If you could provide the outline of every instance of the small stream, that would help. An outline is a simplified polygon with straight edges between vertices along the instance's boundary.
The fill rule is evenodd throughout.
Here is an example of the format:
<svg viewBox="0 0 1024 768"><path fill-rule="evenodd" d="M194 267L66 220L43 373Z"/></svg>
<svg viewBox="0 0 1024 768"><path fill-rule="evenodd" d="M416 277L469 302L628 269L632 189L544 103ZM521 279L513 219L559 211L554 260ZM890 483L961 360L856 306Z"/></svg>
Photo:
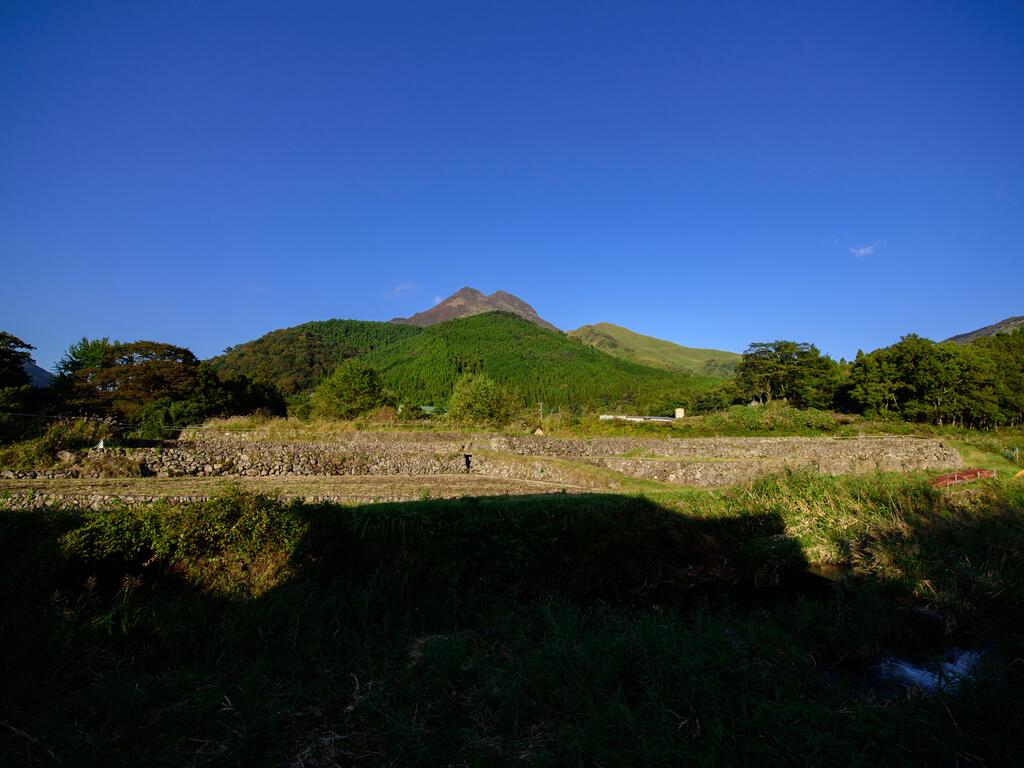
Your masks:
<svg viewBox="0 0 1024 768"><path fill-rule="evenodd" d="M955 691L963 679L971 675L982 660L982 652L975 650L967 650L953 647L946 650L941 658L926 663L918 664L893 656L885 657L870 669L881 681L895 684L907 689L915 687L926 693L934 693L940 691Z"/></svg>
<svg viewBox="0 0 1024 768"><path fill-rule="evenodd" d="M917 691L927 695L956 692L963 681L971 677L977 672L985 654L984 650L962 648L942 645L942 617L927 607L919 605L910 612L908 619L913 621L926 637L930 637L936 652L927 658L915 655L912 659L891 654L883 655L876 662L855 667L833 668L825 675L834 682L847 685L863 692L904 692ZM833 565L812 565L799 569L790 569L784 575L781 586L790 591L808 596L825 593L831 589L840 588L850 576L845 567Z"/></svg>

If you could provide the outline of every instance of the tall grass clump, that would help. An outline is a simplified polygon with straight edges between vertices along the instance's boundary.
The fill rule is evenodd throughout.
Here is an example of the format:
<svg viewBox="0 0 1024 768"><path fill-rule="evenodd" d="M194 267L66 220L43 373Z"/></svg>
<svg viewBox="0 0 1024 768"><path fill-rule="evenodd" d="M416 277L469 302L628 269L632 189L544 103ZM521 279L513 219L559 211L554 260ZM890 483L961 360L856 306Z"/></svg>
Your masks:
<svg viewBox="0 0 1024 768"><path fill-rule="evenodd" d="M104 421L88 418L64 419L48 422L42 435L5 446L0 446L0 469L27 470L51 465L56 462L59 452L80 450L93 447L102 439L111 436L110 425Z"/></svg>
<svg viewBox="0 0 1024 768"><path fill-rule="evenodd" d="M798 543L808 563L846 567L858 579L928 602L942 609L951 622L1005 628L1024 618L1024 484L1014 480L994 481L949 491L932 488L925 477L893 474L828 478L811 472L792 472L758 480L747 486L724 493L728 508L748 514L774 514L783 521L787 535Z"/></svg>
<svg viewBox="0 0 1024 768"><path fill-rule="evenodd" d="M140 507L115 506L109 511L87 513L81 526L66 534L61 541L64 556L87 565L92 564L127 570L157 566L179 575L195 586L221 594L248 597L260 594L279 584L290 575L290 558L306 531L305 524L284 505L270 497L245 493L235 488L228 487L206 503L174 505L161 503Z"/></svg>

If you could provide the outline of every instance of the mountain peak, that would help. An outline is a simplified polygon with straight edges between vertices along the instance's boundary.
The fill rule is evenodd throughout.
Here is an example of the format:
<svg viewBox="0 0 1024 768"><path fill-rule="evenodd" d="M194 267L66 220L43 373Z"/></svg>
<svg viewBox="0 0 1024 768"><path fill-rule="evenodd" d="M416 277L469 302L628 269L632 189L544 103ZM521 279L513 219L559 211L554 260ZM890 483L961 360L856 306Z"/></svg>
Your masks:
<svg viewBox="0 0 1024 768"><path fill-rule="evenodd" d="M542 319L530 305L521 299L505 291L499 290L487 296L475 288L465 286L433 307L407 318L393 318L391 323L408 324L424 327L459 318L496 311L510 312L549 330L559 331L555 326Z"/></svg>
<svg viewBox="0 0 1024 768"><path fill-rule="evenodd" d="M944 341L964 344L969 343L981 337L995 335L999 333L1010 333L1019 327L1024 326L1024 316L1017 316L1007 318L991 325L968 332L953 336Z"/></svg>

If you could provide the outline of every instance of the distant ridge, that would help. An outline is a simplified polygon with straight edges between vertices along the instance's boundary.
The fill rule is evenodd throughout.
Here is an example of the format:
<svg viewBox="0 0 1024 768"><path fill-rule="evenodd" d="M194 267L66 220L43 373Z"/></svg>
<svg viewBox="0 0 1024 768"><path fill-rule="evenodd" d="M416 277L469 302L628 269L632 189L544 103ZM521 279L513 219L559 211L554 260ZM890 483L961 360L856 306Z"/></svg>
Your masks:
<svg viewBox="0 0 1024 768"><path fill-rule="evenodd" d="M45 388L51 385L54 378L53 374L32 362L25 362L22 367L29 378L31 386L38 388Z"/></svg>
<svg viewBox="0 0 1024 768"><path fill-rule="evenodd" d="M500 290L488 295L470 287L464 287L433 307L407 318L393 318L390 323L415 325L421 327L425 327L452 320L497 311L515 314L539 326L554 331L560 331L554 325L542 319L530 305L512 294Z"/></svg>
<svg viewBox="0 0 1024 768"><path fill-rule="evenodd" d="M671 342L637 333L626 328L608 323L590 324L568 332L569 336L587 345L611 355L645 365L673 372L683 371L723 378L731 376L740 357L737 353L720 350L685 347Z"/></svg>
<svg viewBox="0 0 1024 768"><path fill-rule="evenodd" d="M1018 316L1005 319L993 324L965 333L953 336L944 341L962 344L969 343L979 338L987 336L991 336L1001 333L1010 333L1019 327L1024 326L1024 316Z"/></svg>

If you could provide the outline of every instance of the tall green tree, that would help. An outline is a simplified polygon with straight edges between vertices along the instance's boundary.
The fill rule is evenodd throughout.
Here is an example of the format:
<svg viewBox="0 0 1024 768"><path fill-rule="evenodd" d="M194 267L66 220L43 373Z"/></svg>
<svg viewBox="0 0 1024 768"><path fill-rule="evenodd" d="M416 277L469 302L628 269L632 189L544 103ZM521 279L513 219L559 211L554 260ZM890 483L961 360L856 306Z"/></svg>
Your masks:
<svg viewBox="0 0 1024 768"><path fill-rule="evenodd" d="M385 394L378 371L359 358L352 358L340 364L333 373L321 382L314 391L310 401L312 415L322 418L349 419L358 416L384 404Z"/></svg>
<svg viewBox="0 0 1024 768"><path fill-rule="evenodd" d="M112 341L106 337L95 339L89 339L83 336L80 341L74 343L68 347L60 361L56 365L55 370L58 376L69 377L84 369L98 369L103 366L104 356L113 347L121 344L117 341Z"/></svg>
<svg viewBox="0 0 1024 768"><path fill-rule="evenodd" d="M507 424L514 416L521 405L512 394L489 377L481 373L468 373L459 378L454 387L449 403L449 414L454 421L469 424L486 424L496 426Z"/></svg>
<svg viewBox="0 0 1024 768"><path fill-rule="evenodd" d="M1000 423L1014 425L1024 424L1024 325L1008 335L1004 333L978 339L970 345L990 361L993 375L994 392L997 402Z"/></svg>
<svg viewBox="0 0 1024 768"><path fill-rule="evenodd" d="M736 368L736 385L740 392L765 404L775 399L786 399L797 407L827 408L831 406L839 383L838 365L831 358L822 355L815 345L804 342L779 340L772 342L754 342L748 346Z"/></svg>
<svg viewBox="0 0 1024 768"><path fill-rule="evenodd" d="M897 372L892 356L878 351L867 354L859 350L851 369L849 396L859 411L873 415L882 415L899 412L900 402L896 394L898 389Z"/></svg>
<svg viewBox="0 0 1024 768"><path fill-rule="evenodd" d="M34 347L11 334L0 331L0 443L22 439L30 434L40 426L41 422L24 416L25 413L36 413L39 395L30 385L30 379L24 367L26 363L32 362L30 352Z"/></svg>
<svg viewBox="0 0 1024 768"><path fill-rule="evenodd" d="M134 420L136 412L147 404L163 400L187 400L197 388L199 374L199 361L190 350L166 343L149 341L109 344L102 354L97 367L82 367L74 372L74 403L83 410L113 414L129 422Z"/></svg>

